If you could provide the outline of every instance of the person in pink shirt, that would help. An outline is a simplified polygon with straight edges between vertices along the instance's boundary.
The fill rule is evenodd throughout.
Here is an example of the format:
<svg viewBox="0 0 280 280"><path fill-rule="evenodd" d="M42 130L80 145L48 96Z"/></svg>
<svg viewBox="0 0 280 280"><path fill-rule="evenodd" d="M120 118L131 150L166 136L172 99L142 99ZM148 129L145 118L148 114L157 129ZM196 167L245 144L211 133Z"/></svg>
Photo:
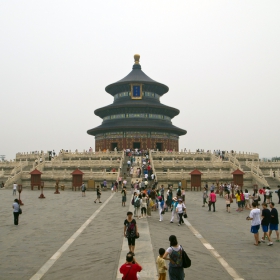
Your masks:
<svg viewBox="0 0 280 280"><path fill-rule="evenodd" d="M207 211L211 211L211 205L213 205L213 212L215 212L215 207L216 197L216 193L215 195L214 190L211 190L211 192L209 196L209 210Z"/></svg>

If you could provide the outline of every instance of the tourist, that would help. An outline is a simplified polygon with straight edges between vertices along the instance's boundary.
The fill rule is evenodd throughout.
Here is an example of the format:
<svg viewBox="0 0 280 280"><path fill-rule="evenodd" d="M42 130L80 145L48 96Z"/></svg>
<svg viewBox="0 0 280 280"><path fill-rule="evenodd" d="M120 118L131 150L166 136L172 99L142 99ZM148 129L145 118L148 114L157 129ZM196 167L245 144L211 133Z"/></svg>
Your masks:
<svg viewBox="0 0 280 280"><path fill-rule="evenodd" d="M127 162L127 167L128 169L126 170L130 170L131 161L129 159Z"/></svg>
<svg viewBox="0 0 280 280"><path fill-rule="evenodd" d="M118 181L115 181L114 186L114 192L118 192Z"/></svg>
<svg viewBox="0 0 280 280"><path fill-rule="evenodd" d="M278 185L278 190L274 192L277 193L278 197L278 204L280 204L280 185ZM1 183L3 184L3 182ZM4 187L5 186L3 186L3 187Z"/></svg>
<svg viewBox="0 0 280 280"><path fill-rule="evenodd" d="M85 183L83 181L81 188L82 193L82 197L85 197L85 193L86 189Z"/></svg>
<svg viewBox="0 0 280 280"><path fill-rule="evenodd" d="M246 209L250 209L251 207L250 198L250 194L246 188L245 190L244 196L245 200L245 207Z"/></svg>
<svg viewBox="0 0 280 280"><path fill-rule="evenodd" d="M171 209L173 195L172 188L172 186L168 186L167 195L166 193L167 198L166 202L167 206L167 210L169 206Z"/></svg>
<svg viewBox="0 0 280 280"><path fill-rule="evenodd" d="M148 194L147 196L147 217L151 217L151 212L153 203L150 197L149 196Z"/></svg>
<svg viewBox="0 0 280 280"><path fill-rule="evenodd" d="M249 215L246 219L249 220L251 220L251 233L255 234L254 235L255 242L254 245L257 246L258 246L260 242L259 239L259 230L261 222L260 219L260 209L257 208L257 204L258 203L254 202L252 204L253 209L251 211Z"/></svg>
<svg viewBox="0 0 280 280"><path fill-rule="evenodd" d="M95 201L94 202L95 204L97 199L99 201L99 203L103 203L100 201L101 195L100 187L98 185L97 187L97 191L96 189L97 193L97 197Z"/></svg>
<svg viewBox="0 0 280 280"><path fill-rule="evenodd" d="M160 190L160 195L162 198L163 201L164 199L164 187L162 184Z"/></svg>
<svg viewBox="0 0 280 280"><path fill-rule="evenodd" d="M179 219L179 221L178 226L179 226L183 223L184 223L183 219L183 215L186 209L186 207L181 198L179 198L178 201L178 203L176 207L176 213L178 213Z"/></svg>
<svg viewBox="0 0 280 280"><path fill-rule="evenodd" d="M203 196L202 195L203 199L203 203L202 207L205 207L205 204L207 204L207 200L208 194L207 196L207 191L206 187L204 187Z"/></svg>
<svg viewBox="0 0 280 280"><path fill-rule="evenodd" d="M18 199L15 199L12 207L13 207L14 223L14 225L18 225L19 215L20 208L19 201Z"/></svg>
<svg viewBox="0 0 280 280"><path fill-rule="evenodd" d="M112 182L111 185L111 193L115 192L114 191L114 182Z"/></svg>
<svg viewBox="0 0 280 280"><path fill-rule="evenodd" d="M1 187L2 188L4 188L4 182L2 180Z"/></svg>
<svg viewBox="0 0 280 280"><path fill-rule="evenodd" d="M179 216L177 212L176 212L176 208L178 204L177 197L174 197L172 201L171 208L171 218L170 223L173 223L174 217L176 213L177 221L179 222Z"/></svg>
<svg viewBox="0 0 280 280"><path fill-rule="evenodd" d="M107 188L107 182L105 178L103 182L103 187L106 188Z"/></svg>
<svg viewBox="0 0 280 280"><path fill-rule="evenodd" d="M124 222L124 237L127 238L128 242L129 252L132 252L134 255L135 245L135 237L138 236L138 228L136 222L136 220L132 218L133 214L131 211L127 212L127 217Z"/></svg>
<svg viewBox="0 0 280 280"><path fill-rule="evenodd" d="M142 218L147 217L147 198L145 192L144 194L143 192L142 197L140 201L141 209L141 216Z"/></svg>
<svg viewBox="0 0 280 280"><path fill-rule="evenodd" d="M164 252L165 254L165 249L161 248L159 250L159 256L157 258L156 262L158 270L159 277L158 280L166 280L166 272L167 268L165 262L165 260L163 258Z"/></svg>
<svg viewBox="0 0 280 280"><path fill-rule="evenodd" d="M134 212L135 218L136 216L139 220L140 218L140 210L141 198L142 198L140 193L139 196L137 192L135 192L134 195ZM138 191L139 193L139 190Z"/></svg>
<svg viewBox="0 0 280 280"><path fill-rule="evenodd" d="M257 190L255 188L254 190L254 194L253 192L252 198L253 202L255 202L257 206L259 205L260 197Z"/></svg>
<svg viewBox="0 0 280 280"><path fill-rule="evenodd" d="M17 185L15 181L13 185L13 196L16 196L17 189Z"/></svg>
<svg viewBox="0 0 280 280"><path fill-rule="evenodd" d="M210 188L210 191L214 190L213 191L215 190L215 186L213 182Z"/></svg>
<svg viewBox="0 0 280 280"><path fill-rule="evenodd" d="M264 195L266 199L265 203L266 202L268 204L270 204L270 197L271 197L270 193L270 189L268 186L265 191Z"/></svg>
<svg viewBox="0 0 280 280"><path fill-rule="evenodd" d="M273 206L275 205L274 202L270 202L271 214L269 230L269 237L271 237L272 231L275 231L277 237L276 242L280 242L279 237L278 225L279 223L278 212L276 208Z"/></svg>
<svg viewBox="0 0 280 280"><path fill-rule="evenodd" d="M227 189L227 191L224 197L225 198L226 206L226 210L229 214L230 213L230 209L231 199L231 195L229 191Z"/></svg>
<svg viewBox="0 0 280 280"><path fill-rule="evenodd" d="M182 248L178 243L177 239L175 235L171 235L169 238L170 245L167 249L163 256L163 259L169 260L169 266L168 270L169 274L169 280L183 280L185 279L182 259Z"/></svg>
<svg viewBox="0 0 280 280"><path fill-rule="evenodd" d="M270 221L271 217L271 213L267 207L267 203L263 203L262 206L263 207L261 216L262 216L261 224L263 232L263 237L261 238L261 242L265 243L265 237L267 237L269 241L268 246L274 245L268 234L268 228Z"/></svg>
<svg viewBox="0 0 280 280"><path fill-rule="evenodd" d="M241 199L240 192L238 189L237 192L235 196L236 198L236 202L238 206L237 210L235 211L241 212L242 211L241 208Z"/></svg>
<svg viewBox="0 0 280 280"><path fill-rule="evenodd" d="M141 265L136 261L133 253L131 252L129 252L126 257L126 263L121 266L119 270L121 274L123 274L122 280L135 280L139 279L138 276L138 271L139 273L142 269Z"/></svg>
<svg viewBox="0 0 280 280"><path fill-rule="evenodd" d="M119 186L122 187L122 177L120 176L119 175L118 180Z"/></svg>
<svg viewBox="0 0 280 280"><path fill-rule="evenodd" d="M126 199L126 186L123 186L123 188L121 192L122 198L122 206L125 207Z"/></svg>
<svg viewBox="0 0 280 280"><path fill-rule="evenodd" d="M161 196L159 196L158 199L158 204L159 220L160 222L163 221L164 207L164 202Z"/></svg>
<svg viewBox="0 0 280 280"><path fill-rule="evenodd" d="M153 187L150 193L150 197L153 203L153 207L151 208L153 212L154 211L156 210L156 192L154 187Z"/></svg>
<svg viewBox="0 0 280 280"><path fill-rule="evenodd" d="M242 190L240 190L240 194L241 204L241 210L242 212L245 206L245 198L244 194Z"/></svg>
<svg viewBox="0 0 280 280"><path fill-rule="evenodd" d="M209 197L209 201L208 206L209 204L209 210L207 211L211 211L211 207L213 204L213 212L215 212L216 195L214 192L214 190L211 190Z"/></svg>
<svg viewBox="0 0 280 280"><path fill-rule="evenodd" d="M130 172L130 177L132 178L134 173L134 169L131 165Z"/></svg>
<svg viewBox="0 0 280 280"><path fill-rule="evenodd" d="M178 188L176 193L177 197L178 200L180 198L182 194L181 185L178 184Z"/></svg>

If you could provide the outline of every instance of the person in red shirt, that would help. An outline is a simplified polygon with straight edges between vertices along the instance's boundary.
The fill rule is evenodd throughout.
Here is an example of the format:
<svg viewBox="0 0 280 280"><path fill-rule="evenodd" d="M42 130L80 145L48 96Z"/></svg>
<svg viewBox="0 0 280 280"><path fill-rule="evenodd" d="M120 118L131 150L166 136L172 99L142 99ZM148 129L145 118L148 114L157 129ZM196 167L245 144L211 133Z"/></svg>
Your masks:
<svg viewBox="0 0 280 280"><path fill-rule="evenodd" d="M134 257L134 254L131 252L129 252L126 257L126 263L121 266L120 269L119 268L121 274L123 274L123 275L122 279L129 280L137 280L137 272L139 272L143 269L142 268L137 262Z"/></svg>
<svg viewBox="0 0 280 280"><path fill-rule="evenodd" d="M213 212L215 212L215 207L216 197L216 193L215 195L214 190L211 190L211 192L209 196L209 210L207 211L211 211L211 205L213 205Z"/></svg>

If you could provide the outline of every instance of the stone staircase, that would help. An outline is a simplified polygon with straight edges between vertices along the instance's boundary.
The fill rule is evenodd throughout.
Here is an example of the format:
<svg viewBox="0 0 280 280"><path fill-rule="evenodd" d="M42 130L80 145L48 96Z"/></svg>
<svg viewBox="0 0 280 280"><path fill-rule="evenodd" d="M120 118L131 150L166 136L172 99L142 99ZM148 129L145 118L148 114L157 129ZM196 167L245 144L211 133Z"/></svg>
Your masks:
<svg viewBox="0 0 280 280"><path fill-rule="evenodd" d="M276 190L278 185L280 185L280 181L276 178L272 177L265 177L266 180L268 184L271 189Z"/></svg>

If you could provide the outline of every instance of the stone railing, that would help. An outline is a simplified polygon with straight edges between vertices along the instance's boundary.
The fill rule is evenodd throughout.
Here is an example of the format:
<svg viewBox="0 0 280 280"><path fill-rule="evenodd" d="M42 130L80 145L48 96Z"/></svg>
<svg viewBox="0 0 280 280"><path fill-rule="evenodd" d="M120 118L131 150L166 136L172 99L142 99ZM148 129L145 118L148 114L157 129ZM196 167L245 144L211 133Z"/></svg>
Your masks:
<svg viewBox="0 0 280 280"><path fill-rule="evenodd" d="M29 152L31 153L26 152L28 153L17 153L16 155L16 159L17 161L22 160L28 160L32 161L37 159L41 157L42 158L48 158L49 156L49 154L47 153L37 153Z"/></svg>
<svg viewBox="0 0 280 280"><path fill-rule="evenodd" d="M150 163L153 171L153 173L155 176L156 180L158 180L157 175L157 171L156 171L153 157L153 153L150 149L149 154Z"/></svg>
<svg viewBox="0 0 280 280"><path fill-rule="evenodd" d="M157 171L158 178L160 181L167 180L174 180L189 179L189 181L191 177L190 172L185 171L182 169L183 170L177 172L173 172L168 169L166 170L168 171L164 172ZM209 169L205 172L203 172L202 177L203 180L207 180L215 182L218 180L232 180L232 174L229 172L225 172L221 170L218 172L214 171L210 171Z"/></svg>
<svg viewBox="0 0 280 280"><path fill-rule="evenodd" d="M230 165L226 166L225 163L226 162L216 161L218 162L207 161L183 160L185 161L179 160L180 161L172 160L166 160L162 161L158 160L153 160L154 165L157 169L166 167L167 168L175 167L194 168L219 168L229 168L232 166Z"/></svg>
<svg viewBox="0 0 280 280"><path fill-rule="evenodd" d="M167 151L158 151L150 150L149 153L150 153L155 157L159 156L162 157L168 156L177 157L183 157L185 156L194 158L199 157L201 158L206 157L212 158L212 155L214 155L210 152L192 152L188 151L184 152Z"/></svg>
<svg viewBox="0 0 280 280"><path fill-rule="evenodd" d="M44 167L47 168L68 168L87 167L89 168L92 167L96 168L101 167L105 167L109 168L113 167L117 168L119 166L119 162L116 160L77 160L65 161L61 161L55 160L57 161L46 162L44 163Z"/></svg>
<svg viewBox="0 0 280 280"><path fill-rule="evenodd" d="M232 165L233 169L238 169L242 170L241 167L240 163L236 157L234 157L236 156L230 153L226 153L225 156L225 158L228 160L224 160L224 162L228 162L227 161Z"/></svg>
<svg viewBox="0 0 280 280"><path fill-rule="evenodd" d="M14 161L6 161L4 162L0 162L0 168L15 167L18 165L18 162Z"/></svg>
<svg viewBox="0 0 280 280"><path fill-rule="evenodd" d="M124 160L125 153L123 150L119 164L119 168L118 169L116 181L118 181L118 179L120 176L122 171Z"/></svg>

